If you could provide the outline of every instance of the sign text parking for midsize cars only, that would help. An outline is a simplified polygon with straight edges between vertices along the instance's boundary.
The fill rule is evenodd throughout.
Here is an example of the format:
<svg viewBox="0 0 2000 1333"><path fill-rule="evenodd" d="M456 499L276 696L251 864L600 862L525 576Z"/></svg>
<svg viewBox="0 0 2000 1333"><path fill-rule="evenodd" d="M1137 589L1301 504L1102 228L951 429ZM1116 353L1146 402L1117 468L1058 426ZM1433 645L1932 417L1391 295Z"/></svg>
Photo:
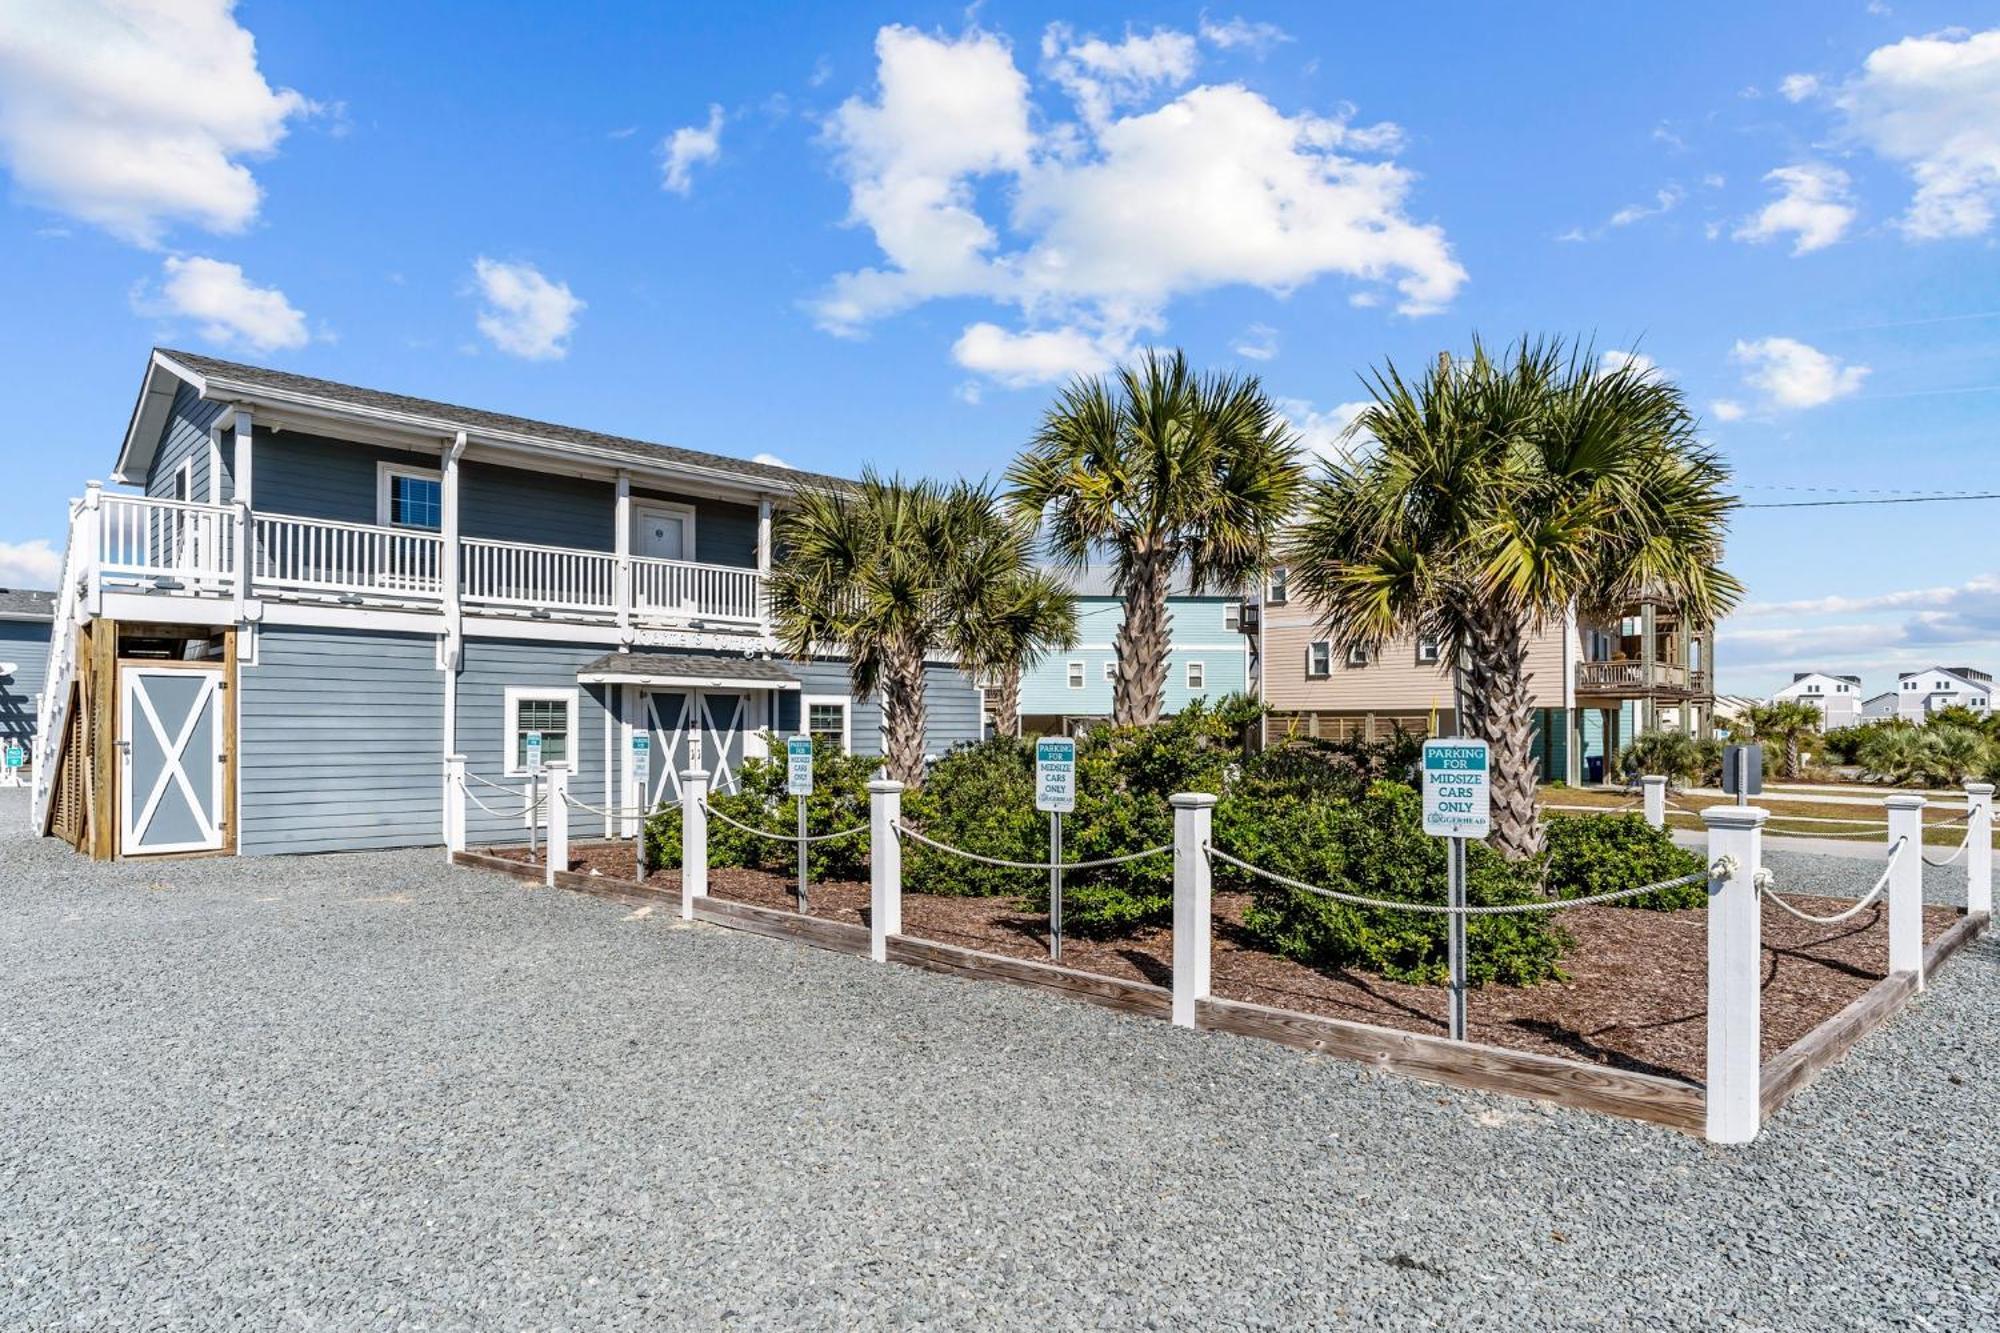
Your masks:
<svg viewBox="0 0 2000 1333"><path fill-rule="evenodd" d="M1048 813L1050 821L1050 952L1052 961L1061 961L1062 942L1062 814L1075 808L1076 782L1076 741L1067 737L1043 737L1035 742L1035 785L1037 809Z"/></svg>
<svg viewBox="0 0 2000 1333"><path fill-rule="evenodd" d="M1453 739L1428 740L1423 747L1423 828L1426 834L1447 839L1448 903L1456 910L1466 906L1465 839L1487 837L1490 832L1490 748L1484 740ZM1466 919L1461 909L1448 916L1448 957L1450 977L1450 1034L1455 1041L1466 1039Z"/></svg>

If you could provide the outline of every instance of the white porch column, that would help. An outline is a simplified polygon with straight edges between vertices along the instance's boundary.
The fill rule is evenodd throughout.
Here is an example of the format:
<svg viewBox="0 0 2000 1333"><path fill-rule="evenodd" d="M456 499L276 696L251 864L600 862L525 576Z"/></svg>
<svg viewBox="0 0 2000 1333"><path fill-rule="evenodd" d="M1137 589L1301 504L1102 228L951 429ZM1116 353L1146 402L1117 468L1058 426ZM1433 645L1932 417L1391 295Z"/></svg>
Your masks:
<svg viewBox="0 0 2000 1333"><path fill-rule="evenodd" d="M631 643L630 631L634 598L631 556L632 513L630 472L621 469L616 475L614 520L615 592L618 625L624 642Z"/></svg>
<svg viewBox="0 0 2000 1333"><path fill-rule="evenodd" d="M1969 807L1967 863L1967 911L1969 915L1985 914L1990 917L1992 910L1992 870L1993 864L1992 823L1994 783L1970 782L1965 785Z"/></svg>
<svg viewBox="0 0 2000 1333"><path fill-rule="evenodd" d="M905 788L903 783L888 779L874 779L869 782L871 817L871 911L870 915L871 957L878 962L886 962L887 938L901 934L901 896L902 848L895 827L900 821L901 795Z"/></svg>
<svg viewBox="0 0 2000 1333"><path fill-rule="evenodd" d="M1667 777L1660 775L1642 775L1643 801L1644 818L1647 823L1656 829L1665 827Z"/></svg>
<svg viewBox="0 0 2000 1333"><path fill-rule="evenodd" d="M234 580L234 618L241 625L248 617L248 604L253 592L254 531L253 470L254 421L252 411L239 405L233 408L232 443L233 502L235 509L235 529L233 547Z"/></svg>
<svg viewBox="0 0 2000 1333"><path fill-rule="evenodd" d="M707 894L707 856L706 845L707 819L705 803L709 773L697 767L681 772L682 854L681 874L682 894L682 920L693 919L695 900ZM663 763L670 757L662 756Z"/></svg>
<svg viewBox="0 0 2000 1333"><path fill-rule="evenodd" d="M1887 892L1889 925L1889 971L1914 973L1918 989L1923 989L1923 841L1922 814L1927 802L1919 795L1897 794L1884 799L1888 814L1888 844L1893 849L1900 839L1908 839L1890 870Z"/></svg>
<svg viewBox="0 0 2000 1333"><path fill-rule="evenodd" d="M101 572L103 537L102 482L91 480L86 483L73 540L80 547L76 569L82 572L84 609L90 617L101 616L103 594ZM56 627L57 634L67 632L70 627Z"/></svg>
<svg viewBox="0 0 2000 1333"><path fill-rule="evenodd" d="M1176 1026L1195 1027L1198 1002L1210 994L1212 917L1212 868L1206 850L1211 838L1212 812L1218 798L1206 793L1177 793L1168 798L1174 812L1174 886L1172 948L1172 1021Z"/></svg>
<svg viewBox="0 0 2000 1333"><path fill-rule="evenodd" d="M461 460L467 444L467 434L461 430L442 452L440 496L440 587L446 624L448 669L456 669L462 632L461 619Z"/></svg>
<svg viewBox="0 0 2000 1333"><path fill-rule="evenodd" d="M768 616L767 583L772 567L772 496L762 495L758 503L758 583L756 593L757 612L760 620Z"/></svg>
<svg viewBox="0 0 2000 1333"><path fill-rule="evenodd" d="M1756 1137L1761 1125L1761 930L1760 895L1755 883L1761 863L1761 835L1769 813L1755 806L1714 806L1701 811L1708 835L1707 857L1712 867L1723 861L1727 877L1710 879L1708 887L1708 985L1705 1137L1715 1143L1748 1143Z"/></svg>
<svg viewBox="0 0 2000 1333"><path fill-rule="evenodd" d="M545 868L544 884L553 888L556 871L568 869L568 847L569 808L566 800L571 766L562 760L544 765L544 792L546 824Z"/></svg>
<svg viewBox="0 0 2000 1333"><path fill-rule="evenodd" d="M467 758L464 754L453 753L446 756L444 764L444 831L448 861L466 848L466 807L465 774Z"/></svg>

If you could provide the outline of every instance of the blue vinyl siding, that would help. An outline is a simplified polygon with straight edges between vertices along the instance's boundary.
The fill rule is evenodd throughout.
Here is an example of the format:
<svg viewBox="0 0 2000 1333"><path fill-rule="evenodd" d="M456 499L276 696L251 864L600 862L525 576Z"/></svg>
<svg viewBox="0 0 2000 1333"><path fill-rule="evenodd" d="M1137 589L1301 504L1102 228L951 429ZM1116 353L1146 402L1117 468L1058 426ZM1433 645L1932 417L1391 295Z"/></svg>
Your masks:
<svg viewBox="0 0 2000 1333"><path fill-rule="evenodd" d="M573 739L571 790L577 800L605 808L605 756L610 719L606 697L617 687L578 684L578 669L601 657L610 645L468 638L464 643L463 664L457 683L457 746L467 759L468 773L517 787L520 779L506 779L504 746L512 733L512 720L507 716L506 690L510 687L576 691L577 734ZM467 841L474 845L525 841L526 827L522 818L492 816L467 802ZM572 809L571 826L575 837L602 836L602 818ZM506 796L472 782L468 789L497 810L519 809Z"/></svg>
<svg viewBox="0 0 2000 1333"><path fill-rule="evenodd" d="M435 665L435 639L430 636L297 627L268 627L258 630L257 664L240 667L238 850L245 854L290 853L432 845L442 842L443 676Z"/></svg>
<svg viewBox="0 0 2000 1333"><path fill-rule="evenodd" d="M464 536L607 552L615 547L615 491L612 483L468 461L463 463L460 484L461 530Z"/></svg>
<svg viewBox="0 0 2000 1333"><path fill-rule="evenodd" d="M954 665L934 664L926 667L926 754L939 755L956 745L980 739L980 695L970 678ZM801 690L784 692L778 698L777 727L781 735L797 733L803 694L851 696L852 689L845 660L828 659L811 662L783 662L784 668L801 681ZM880 701L872 695L851 701L850 731L855 754L882 754Z"/></svg>
<svg viewBox="0 0 2000 1333"><path fill-rule="evenodd" d="M254 440L251 475L254 507L262 512L372 525L377 520L377 462L387 461L412 466L436 468L437 459L419 454L288 431L272 432L259 427Z"/></svg>
<svg viewBox="0 0 2000 1333"><path fill-rule="evenodd" d="M1123 604L1115 598L1089 597L1079 599L1078 647L1053 654L1023 676L1021 712L1030 716L1108 716L1112 711L1113 684L1106 676L1106 666L1117 659L1111 646L1122 623ZM1249 689L1247 640L1226 623L1226 614L1237 599L1176 597L1170 600L1172 644L1164 704L1166 713L1177 712L1196 696L1209 701ZM1203 686L1198 691L1187 688L1187 665L1191 660L1203 663ZM1068 685L1068 663L1082 662L1085 675L1080 689Z"/></svg>
<svg viewBox="0 0 2000 1333"><path fill-rule="evenodd" d="M160 444L146 478L145 493L155 498L173 498L174 476L184 461L192 459L192 490L189 498L198 502L208 502L210 474L209 435L211 424L226 408L225 404L201 400L191 386L183 383L178 388ZM223 484L220 499L230 499L234 493L227 470L230 462L225 457Z"/></svg>
<svg viewBox="0 0 2000 1333"><path fill-rule="evenodd" d="M758 549L758 509L754 506L634 487L632 495L635 506L650 500L693 506L696 511L694 559L702 563L747 568L756 568Z"/></svg>
<svg viewBox="0 0 2000 1333"><path fill-rule="evenodd" d="M52 621L8 621L0 621L0 662L14 662L17 669L10 675L0 675L0 742L11 739L27 740L35 733L36 701L45 681L52 626Z"/></svg>

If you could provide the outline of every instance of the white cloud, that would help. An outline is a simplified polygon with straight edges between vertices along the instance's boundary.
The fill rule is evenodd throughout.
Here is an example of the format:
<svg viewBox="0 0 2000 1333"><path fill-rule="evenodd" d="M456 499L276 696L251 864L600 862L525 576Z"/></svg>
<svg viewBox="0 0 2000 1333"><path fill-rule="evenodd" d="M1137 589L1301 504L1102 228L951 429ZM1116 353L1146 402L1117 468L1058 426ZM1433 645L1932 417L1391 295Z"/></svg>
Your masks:
<svg viewBox="0 0 2000 1333"><path fill-rule="evenodd" d="M1676 185L1670 185L1657 191L1652 205L1629 205L1614 212L1608 220L1608 225L1612 227L1623 227L1649 217L1657 216L1670 211L1683 201L1686 192Z"/></svg>
<svg viewBox="0 0 2000 1333"><path fill-rule="evenodd" d="M292 305L280 289L252 284L239 265L203 257L166 257L157 291L140 288L134 292L134 311L147 316L196 320L200 334L211 343L240 347L258 353L302 347L311 339L304 314Z"/></svg>
<svg viewBox="0 0 2000 1333"><path fill-rule="evenodd" d="M708 108L708 119L704 126L687 126L676 129L662 144L663 166L663 189L686 196L691 192L693 171L697 165L714 163L721 157L720 136L724 121L723 107L712 103Z"/></svg>
<svg viewBox="0 0 2000 1333"><path fill-rule="evenodd" d="M2000 27L1974 34L1958 30L1908 38L1870 53L1859 75L1842 86L1834 98L1851 134L1883 157L1906 166L1917 188L1900 225L1909 237L1923 240L1983 235L1991 229L2000 200Z"/></svg>
<svg viewBox="0 0 2000 1333"><path fill-rule="evenodd" d="M1340 403L1325 411L1318 410L1305 399L1280 398L1275 401L1298 436L1301 449L1326 461L1340 461L1350 457L1373 437L1349 437L1348 433L1356 420L1372 403L1366 400Z"/></svg>
<svg viewBox="0 0 2000 1333"><path fill-rule="evenodd" d="M54 549L48 539L37 538L19 542L0 540L0 588L48 590L54 588L60 576L61 553Z"/></svg>
<svg viewBox="0 0 2000 1333"><path fill-rule="evenodd" d="M1125 346L1164 327L1164 310L1176 296L1241 283L1281 294L1327 274L1396 288L1404 314L1430 313L1447 305L1466 279L1441 229L1405 213L1415 175L1392 161L1369 160L1398 142L1394 126L1358 127L1343 119L1285 115L1258 94L1238 85L1196 87L1150 109L1122 111L1133 84L1111 80L1111 70L1127 71L1154 92L1180 68L1153 49L1141 62L1129 38L1078 67L1110 105L1101 121L1037 131L1030 86L1002 37L976 30L950 39L892 25L877 33L878 91L850 99L832 116L827 132L850 190L850 220L869 229L886 263L837 276L812 307L823 328L845 335L915 304L942 297L980 297L1016 309L1037 363L1053 332L1072 350ZM1057 62L1086 48L1062 33ZM992 335L980 335L979 350L1002 351ZM1026 351L1008 346L1001 361L1016 364Z"/></svg>
<svg viewBox="0 0 2000 1333"><path fill-rule="evenodd" d="M214 232L239 232L255 220L262 191L243 160L275 151L292 119L314 109L297 91L272 88L258 67L253 36L234 20L232 0L12 0L0 13L0 152L24 194L136 244L155 247L170 223L185 221Z"/></svg>
<svg viewBox="0 0 2000 1333"><path fill-rule="evenodd" d="M1893 688L1895 672L1935 664L1941 655L1984 657L2000 650L2000 574L1985 573L1957 585L1896 590L1861 596L1836 595L1780 602L1748 603L1736 610L1720 631L1721 641L1731 646L1726 669L1738 673L1808 663L1882 677L1866 686L1871 692Z"/></svg>
<svg viewBox="0 0 2000 1333"><path fill-rule="evenodd" d="M495 261L481 255L474 262L475 277L483 305L477 316L477 328L498 350L526 359L537 360L560 359L568 353L567 341L585 304L564 283L551 281L531 264Z"/></svg>
<svg viewBox="0 0 2000 1333"><path fill-rule="evenodd" d="M1857 215L1849 200L1849 177L1845 172L1826 164L1802 163L1770 171L1763 179L1776 185L1779 196L1741 224L1734 233L1736 239L1761 243L1789 234L1795 237L1792 254L1802 255L1837 242Z"/></svg>
<svg viewBox="0 0 2000 1333"><path fill-rule="evenodd" d="M1710 412L1720 422L1731 422L1739 420L1746 415L1746 408L1736 400L1720 399L1710 403Z"/></svg>
<svg viewBox="0 0 2000 1333"><path fill-rule="evenodd" d="M1731 614L1739 618L1755 618L1778 615L1807 615L1850 614L1896 610L1932 610L1947 609L1971 600L2000 602L2000 574L1986 574L1975 577L1964 584L1901 590L1864 596L1830 595L1823 597L1782 602L1746 602Z"/></svg>
<svg viewBox="0 0 2000 1333"><path fill-rule="evenodd" d="M1157 88L1180 86L1191 77L1198 59L1195 39L1172 29L1157 29L1146 37L1128 32L1122 42L1114 44L1092 35L1079 40L1067 23L1051 23L1045 31L1040 45L1047 73L1072 98L1087 123L1096 128L1106 124L1115 108L1143 101Z"/></svg>
<svg viewBox="0 0 2000 1333"><path fill-rule="evenodd" d="M767 466L791 469L792 464L772 453L765 452L754 453L751 461Z"/></svg>
<svg viewBox="0 0 2000 1333"><path fill-rule="evenodd" d="M1261 57L1277 45L1293 41L1292 36L1271 22L1248 20L1239 15L1223 22L1211 21L1204 12L1198 24L1200 37L1222 50L1246 49Z"/></svg>
<svg viewBox="0 0 2000 1333"><path fill-rule="evenodd" d="M1819 91L1820 83L1816 75L1805 73L1795 73L1785 77L1781 82L1779 91L1786 100L1795 103L1803 101L1813 96Z"/></svg>
<svg viewBox="0 0 2000 1333"><path fill-rule="evenodd" d="M1754 340L1739 340L1732 349L1731 358L1743 367L1744 381L1761 392L1767 405L1780 410L1811 408L1857 393L1870 370L1865 366L1844 364L1840 359L1793 339L1778 336Z"/></svg>
<svg viewBox="0 0 2000 1333"><path fill-rule="evenodd" d="M1278 333L1276 329L1261 323L1254 323L1247 328L1234 345L1233 350L1237 355L1251 360L1266 361L1276 356L1278 349Z"/></svg>
<svg viewBox="0 0 2000 1333"><path fill-rule="evenodd" d="M1641 376L1649 375L1658 370L1657 363L1651 358L1635 351L1613 349L1605 351L1599 358L1598 371L1599 376L1610 375L1629 368Z"/></svg>
<svg viewBox="0 0 2000 1333"><path fill-rule="evenodd" d="M1074 327L1013 333L989 322L979 322L967 327L952 348L953 359L964 368L990 376L1004 384L1017 387L1103 373L1129 350L1121 346L1110 347Z"/></svg>

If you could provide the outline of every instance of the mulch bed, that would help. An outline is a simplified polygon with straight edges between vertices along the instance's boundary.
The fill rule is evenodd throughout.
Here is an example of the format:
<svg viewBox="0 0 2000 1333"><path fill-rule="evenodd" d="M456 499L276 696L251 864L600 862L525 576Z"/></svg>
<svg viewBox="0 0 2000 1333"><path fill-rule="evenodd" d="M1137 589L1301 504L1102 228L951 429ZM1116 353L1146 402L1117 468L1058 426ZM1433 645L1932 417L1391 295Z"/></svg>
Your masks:
<svg viewBox="0 0 2000 1333"><path fill-rule="evenodd" d="M1474 990L1469 1001L1470 1039L1493 1045L1699 1082L1706 1072L1706 911L1699 908L1666 913L1599 905L1567 911L1561 917L1577 943L1563 961L1566 980L1532 987L1492 986ZM1261 950L1250 943L1241 925L1249 894L1217 892L1211 986L1219 997L1437 1036L1446 1033L1446 993L1440 988L1403 984L1362 972L1315 968ZM1886 976L1887 920L1880 903L1838 926L1814 926L1771 908L1763 914L1763 1057L1769 1060ZM1042 962L1048 959L1047 917L1023 912L1016 899L904 894L904 934L948 945ZM1167 987L1171 980L1171 931L1161 926L1115 940L1064 939L1064 967ZM782 910L797 909L792 880L760 871L711 866L708 889L714 897ZM812 915L865 925L870 898L866 881L826 881L810 886ZM570 869L630 880L635 868L630 844L573 844ZM1960 918L1956 908L1926 905L1925 938L1933 941ZM1826 914L1845 906L1836 899L1798 898L1802 909ZM649 877L648 886L678 893L678 872L664 870ZM525 848L485 849L510 859L531 860Z"/></svg>

